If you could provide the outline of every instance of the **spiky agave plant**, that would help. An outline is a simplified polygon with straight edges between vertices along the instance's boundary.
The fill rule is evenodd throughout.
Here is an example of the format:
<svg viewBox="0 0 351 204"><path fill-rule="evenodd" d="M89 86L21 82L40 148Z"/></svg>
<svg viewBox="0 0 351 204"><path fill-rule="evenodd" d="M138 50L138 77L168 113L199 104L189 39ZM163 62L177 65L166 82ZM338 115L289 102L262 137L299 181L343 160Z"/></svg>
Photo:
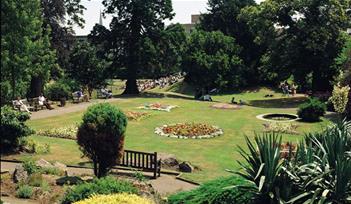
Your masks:
<svg viewBox="0 0 351 204"><path fill-rule="evenodd" d="M290 163L289 168L285 169L289 176L293 181L295 186L299 189L301 193L290 200L290 203L303 200L308 203L347 203L351 202L351 140L351 122L344 120L342 123L336 124L327 128L322 133L313 133L306 135L306 144L301 144L297 152L296 161L295 163Z"/></svg>
<svg viewBox="0 0 351 204"><path fill-rule="evenodd" d="M291 189L291 182L288 176L284 173L282 168L285 164L285 160L280 155L282 136L275 133L266 133L262 135L255 135L254 139L254 143L249 140L247 136L245 136L246 142L248 147L248 151L245 151L242 147L238 147L240 155L244 158L245 162L237 161L243 170L238 172L234 172L256 185L245 188L245 190L249 190L256 194L255 200L260 203L283 203L289 197Z"/></svg>

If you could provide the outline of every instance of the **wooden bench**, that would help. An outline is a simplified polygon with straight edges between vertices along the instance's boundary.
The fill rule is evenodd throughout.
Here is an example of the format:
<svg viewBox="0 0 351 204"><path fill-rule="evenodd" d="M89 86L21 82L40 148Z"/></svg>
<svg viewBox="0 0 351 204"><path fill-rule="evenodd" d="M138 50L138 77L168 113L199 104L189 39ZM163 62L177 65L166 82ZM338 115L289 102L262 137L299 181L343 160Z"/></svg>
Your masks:
<svg viewBox="0 0 351 204"><path fill-rule="evenodd" d="M84 95L80 97L78 95L75 91L74 93L72 93L73 104L74 103L79 103L84 101Z"/></svg>
<svg viewBox="0 0 351 204"><path fill-rule="evenodd" d="M35 110L33 106L29 103L27 99L21 99L21 100L26 107L27 105L28 110L31 111ZM16 110L23 111L20 106L16 105L16 100L13 100L12 103L14 109Z"/></svg>
<svg viewBox="0 0 351 204"><path fill-rule="evenodd" d="M136 151L128 150L124 150L124 153L122 158L119 164L116 164L119 166L136 168L137 169L141 169L142 171L153 172L153 178L155 179L160 176L161 166L161 160L157 160L157 152L151 153Z"/></svg>
<svg viewBox="0 0 351 204"><path fill-rule="evenodd" d="M44 104L40 104L39 101L39 97L34 98L30 99L30 103L32 107L33 107L35 111L46 109L46 106Z"/></svg>

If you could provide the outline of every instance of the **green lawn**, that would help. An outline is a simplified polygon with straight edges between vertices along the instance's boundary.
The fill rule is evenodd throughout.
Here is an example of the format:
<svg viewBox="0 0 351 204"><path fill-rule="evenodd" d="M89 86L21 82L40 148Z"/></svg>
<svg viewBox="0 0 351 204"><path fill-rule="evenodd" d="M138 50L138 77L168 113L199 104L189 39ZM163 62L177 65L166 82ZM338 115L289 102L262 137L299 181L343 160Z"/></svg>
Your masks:
<svg viewBox="0 0 351 204"><path fill-rule="evenodd" d="M169 112L148 111L152 116L137 122L129 122L126 135L126 149L154 152L158 152L174 154L181 160L189 161L202 170L189 174L184 174L183 177L199 182L207 181L220 176L224 176L228 174L224 169L239 169L236 160L240 159L240 155L237 152L237 146L245 146L244 134L252 138L255 132L260 133L263 129L263 121L256 119L256 115L264 113L296 113L296 107L305 98L282 98L281 94L272 91L268 89L252 90L234 94L229 94L213 96L214 101L227 102L234 96L237 100L241 99L246 101L252 105L246 106L239 110L223 110L213 109L208 106L214 103L196 101L192 100L192 96L183 94L187 92L176 85L173 87L161 90L155 90L146 95L139 97L124 97L123 100L113 103L123 110L130 110L137 111L136 107L145 103L158 102L165 104L177 105L181 106ZM221 127L224 131L224 135L216 138L199 140L187 139L186 140L162 137L154 134L155 127L176 122L202 122L207 123ZM84 158L81 158L81 154L75 141L63 139L51 138L36 136L31 136L34 140L51 144L51 153L43 155L17 155L13 157L21 159L28 157L43 158L52 161L57 160L69 164L77 164L88 160ZM36 130L41 129L45 129L69 125L80 122L83 113L79 112L50 118L29 121L29 125ZM328 123L328 119L323 119L323 121L318 123L308 123L296 122L299 126L298 130L302 135L284 135L282 139L297 142L305 132L320 130L322 126ZM274 99L267 99L263 97L267 94L274 94ZM175 93L171 91L176 91L182 93ZM162 97L165 95L169 97Z"/></svg>

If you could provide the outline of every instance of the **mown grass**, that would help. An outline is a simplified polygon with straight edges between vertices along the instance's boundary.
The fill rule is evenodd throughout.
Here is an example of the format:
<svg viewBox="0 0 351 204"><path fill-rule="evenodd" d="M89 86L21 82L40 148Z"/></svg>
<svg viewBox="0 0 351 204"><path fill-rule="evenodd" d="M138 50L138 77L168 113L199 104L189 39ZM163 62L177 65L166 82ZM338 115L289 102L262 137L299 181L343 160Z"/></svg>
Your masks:
<svg viewBox="0 0 351 204"><path fill-rule="evenodd" d="M133 121L129 122L126 135L125 148L142 151L167 153L176 155L180 160L189 161L202 170L189 174L183 174L183 177L199 182L208 181L218 177L229 175L224 169L232 169L237 170L238 166L236 160L241 159L237 152L238 146L245 147L244 134L251 138L256 133L262 132L263 128L263 121L256 119L257 114L270 113L296 113L296 107L303 99L297 103L294 98L281 98L281 94L275 92L269 89L257 89L234 94L226 94L213 96L214 100L220 102L229 102L232 97L246 101L251 104L253 102L252 106L244 106L238 110L225 110L213 109L208 107L214 103L196 101L192 100L192 96L181 93L177 93L171 92L176 90L166 90L156 89L146 95L138 97L123 97L120 101L112 103L125 111L131 110L140 111L136 107L148 103L158 102L165 104L177 105L181 106L169 112L148 111L152 116L137 122ZM196 140L190 139L178 139L162 137L154 134L155 127L171 123L177 123L180 122L196 122L207 123L221 127L224 131L224 135L216 138ZM43 137L34 135L30 137L37 141L50 144L51 146L51 153L43 155L19 155L11 156L19 159L23 159L28 157L37 158L42 158L52 161L60 161L69 164L82 164L88 160L85 158L81 158L81 154L77 145L73 140ZM36 130L65 126L80 122L83 112L78 112L54 117L29 121L28 124ZM296 122L299 126L299 135L291 135L285 134L282 138L286 141L291 141L296 142L301 139L304 132L307 132L319 130L330 121L324 118L322 122L316 123L310 123ZM268 99L263 96L267 94L274 94L274 99ZM163 97L165 93L173 95L167 95L170 97Z"/></svg>

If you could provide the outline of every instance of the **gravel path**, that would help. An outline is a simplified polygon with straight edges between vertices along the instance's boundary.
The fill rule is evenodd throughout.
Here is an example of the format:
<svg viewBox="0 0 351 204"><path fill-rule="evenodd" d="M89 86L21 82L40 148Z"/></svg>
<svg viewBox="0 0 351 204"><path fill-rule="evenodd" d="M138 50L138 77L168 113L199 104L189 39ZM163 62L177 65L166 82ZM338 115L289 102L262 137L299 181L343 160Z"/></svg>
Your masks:
<svg viewBox="0 0 351 204"><path fill-rule="evenodd" d="M156 179L150 179L149 181L153 188L160 193L161 196L165 196L181 191L187 191L195 188L199 186L177 179L174 175L161 174L161 176ZM69 175L77 175L88 174L92 175L93 174L93 170L92 169L84 168L80 168L68 167L68 171ZM9 171L12 174L15 168L18 163L10 162L3 162L2 160L1 165L1 172L5 171ZM132 175L133 173L132 171L122 170L118 170L118 174L127 174ZM144 172L144 176L147 177L152 177L153 173Z"/></svg>
<svg viewBox="0 0 351 204"><path fill-rule="evenodd" d="M46 110L48 109L38 111L36 112L32 112L31 116L31 120L33 120L51 117L63 115L69 113L77 112L80 111L85 110L91 105L103 102L113 102L122 100L124 99L115 98L111 98L113 99L101 99L91 100L91 102L83 102L78 104L74 104L64 107L56 107L55 109L51 110Z"/></svg>

